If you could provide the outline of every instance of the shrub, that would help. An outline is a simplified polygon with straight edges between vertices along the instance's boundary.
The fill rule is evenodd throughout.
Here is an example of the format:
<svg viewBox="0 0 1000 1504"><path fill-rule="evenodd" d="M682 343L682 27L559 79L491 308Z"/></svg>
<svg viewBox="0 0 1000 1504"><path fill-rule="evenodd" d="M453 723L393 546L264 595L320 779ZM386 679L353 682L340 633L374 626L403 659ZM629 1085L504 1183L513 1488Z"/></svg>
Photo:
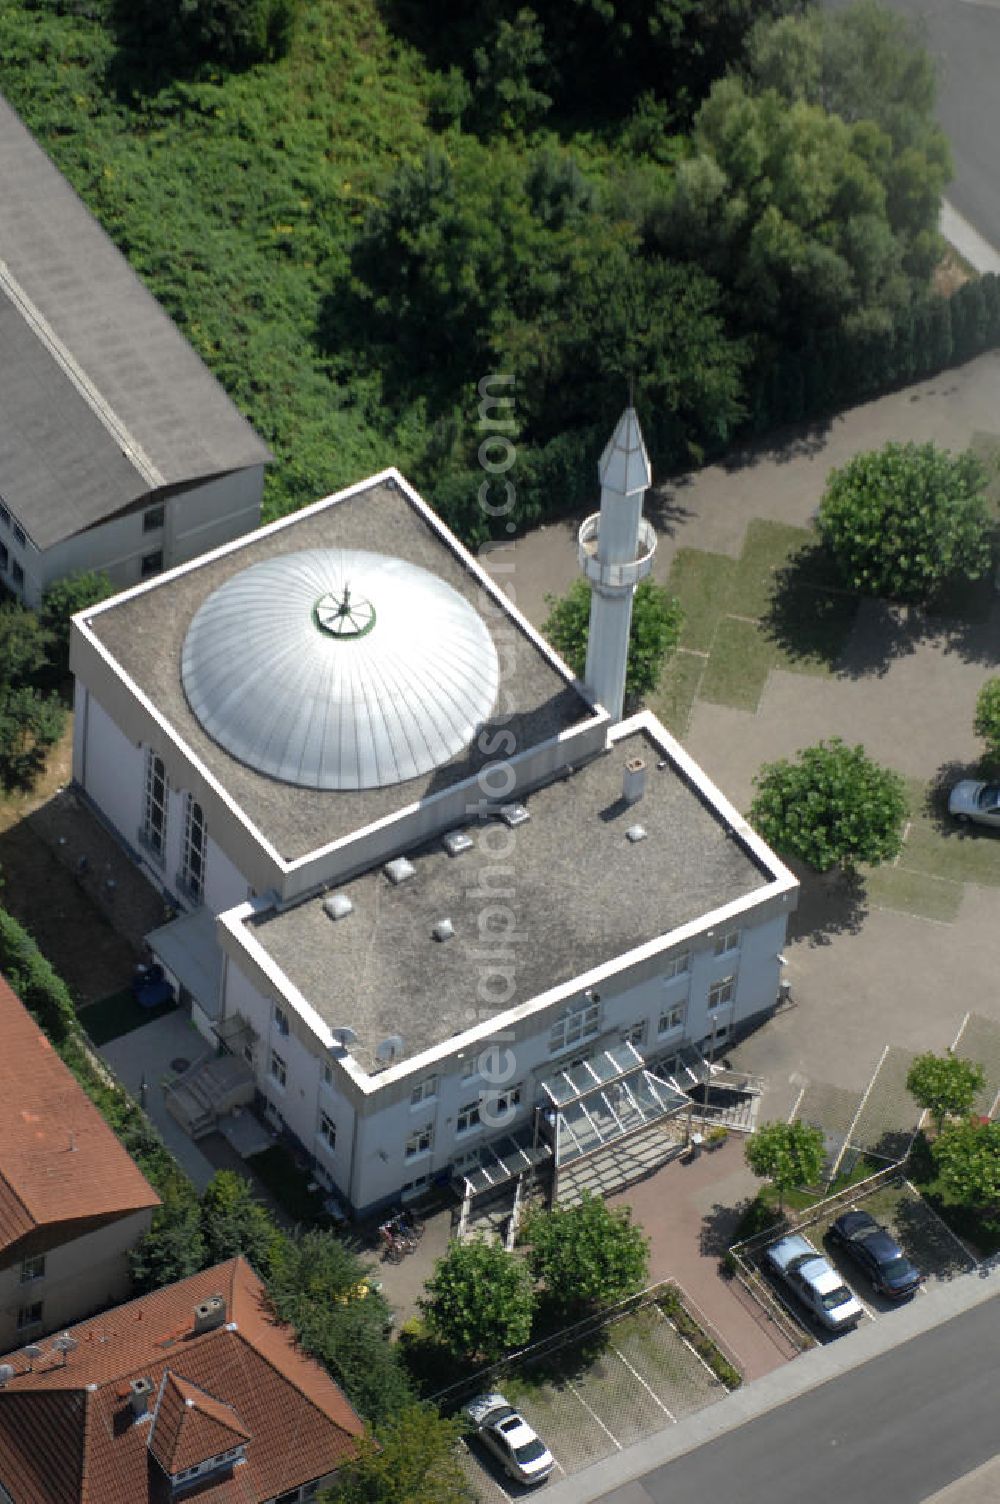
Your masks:
<svg viewBox="0 0 1000 1504"><path fill-rule="evenodd" d="M974 733L986 742L987 755L991 760L1000 761L1000 677L992 677L984 683L977 698L974 726Z"/></svg>
<svg viewBox="0 0 1000 1504"><path fill-rule="evenodd" d="M675 650L680 634L683 616L679 602L662 587L646 579L637 588L634 595L625 690L626 701L639 702L655 690L666 659ZM591 591L585 580L578 579L562 598L545 596L550 612L543 626L544 634L580 679L585 674L591 605Z"/></svg>
<svg viewBox="0 0 1000 1504"><path fill-rule="evenodd" d="M800 1121L787 1122L775 1121L761 1126L747 1141L745 1147L746 1162L755 1175L768 1178L779 1192L779 1206L786 1192L797 1187L817 1184L821 1176L825 1154L825 1142L822 1130Z"/></svg>
<svg viewBox="0 0 1000 1504"><path fill-rule="evenodd" d="M985 1072L980 1065L953 1055L949 1052L941 1057L929 1052L917 1056L911 1064L906 1080L907 1089L919 1105L930 1113L939 1134L942 1130L948 1116L963 1116L970 1112L977 1094L985 1085Z"/></svg>

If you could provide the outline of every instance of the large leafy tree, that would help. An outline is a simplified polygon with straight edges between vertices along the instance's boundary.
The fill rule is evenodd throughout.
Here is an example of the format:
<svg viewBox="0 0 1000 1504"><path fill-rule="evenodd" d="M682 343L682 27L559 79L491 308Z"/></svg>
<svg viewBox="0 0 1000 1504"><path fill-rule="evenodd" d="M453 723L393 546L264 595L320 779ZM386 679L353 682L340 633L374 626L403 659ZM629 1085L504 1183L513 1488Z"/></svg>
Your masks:
<svg viewBox="0 0 1000 1504"><path fill-rule="evenodd" d="M159 61L187 67L213 63L235 68L283 55L290 45L299 0L112 0L111 10L121 37L148 57L160 53Z"/></svg>
<svg viewBox="0 0 1000 1504"><path fill-rule="evenodd" d="M384 1297L368 1283L369 1268L331 1232L310 1231L295 1240L285 1239L272 1263L266 1285L277 1315L294 1326L305 1350L317 1358L338 1381L359 1411L376 1426L386 1423L411 1401L414 1396L395 1349L384 1337L392 1315Z"/></svg>
<svg viewBox="0 0 1000 1504"><path fill-rule="evenodd" d="M830 474L818 517L820 535L850 588L866 594L904 602L926 602L957 578L979 578L990 563L990 518L984 495L987 476L979 460L970 451L956 456L929 443L921 445L889 442L880 450L861 453Z"/></svg>
<svg viewBox="0 0 1000 1504"><path fill-rule="evenodd" d="M764 1124L745 1142L745 1160L755 1175L770 1180L779 1193L779 1205L783 1205L783 1197L790 1189L817 1184L821 1178L825 1154L824 1136L821 1130L809 1124L797 1120L790 1123L779 1121Z"/></svg>
<svg viewBox="0 0 1000 1504"><path fill-rule="evenodd" d="M473 1504L473 1496L457 1455L457 1444L462 1428L460 1420L442 1418L428 1405L411 1405L379 1430L377 1444L369 1438L357 1461L341 1467L334 1485L320 1496L320 1504Z"/></svg>
<svg viewBox="0 0 1000 1504"><path fill-rule="evenodd" d="M526 1344L530 1334L535 1299L531 1277L524 1260L496 1245L479 1240L470 1242L452 1241L446 1255L438 1260L421 1304L430 1332L459 1357L495 1360L511 1349Z"/></svg>
<svg viewBox="0 0 1000 1504"><path fill-rule="evenodd" d="M1000 761L1000 677L992 677L985 681L978 694L974 722L974 733L985 741L988 757L994 761Z"/></svg>
<svg viewBox="0 0 1000 1504"><path fill-rule="evenodd" d="M45 592L39 613L40 625L49 635L50 640L47 653L55 672L62 677L68 672L69 662L70 619L75 614L110 596L114 588L109 578L102 571L85 571L68 576L56 582Z"/></svg>
<svg viewBox="0 0 1000 1504"><path fill-rule="evenodd" d="M162 1204L154 1212L150 1229L129 1253L129 1266L135 1292L141 1294L185 1278L206 1266L207 1260L205 1243L201 1228L199 1204L192 1188L186 1184L172 1189L162 1196Z"/></svg>
<svg viewBox="0 0 1000 1504"><path fill-rule="evenodd" d="M626 698L633 703L642 700L656 688L666 660L677 646L683 617L680 605L664 588L646 579L638 586L634 595L626 679ZM550 610L543 627L544 635L565 658L576 675L582 678L585 670L589 630L591 591L585 580L576 580L563 598L545 597Z"/></svg>
<svg viewBox="0 0 1000 1504"><path fill-rule="evenodd" d="M649 1241L639 1227L633 1225L628 1207L611 1208L600 1198L586 1193L579 1204L532 1212L524 1224L524 1237L529 1246L528 1259L535 1276L543 1283L546 1303L550 1310L565 1319L620 1300L642 1288L648 1276Z"/></svg>
<svg viewBox="0 0 1000 1504"><path fill-rule="evenodd" d="M54 639L36 613L13 602L5 602L0 608L0 785L8 788L29 785L42 766L46 750L58 740L65 723L65 712L56 694L47 692L41 687L49 673Z"/></svg>
<svg viewBox="0 0 1000 1504"><path fill-rule="evenodd" d="M266 1274L285 1239L268 1211L255 1197L251 1185L241 1176L231 1171L220 1171L214 1176L202 1196L201 1209L201 1227L208 1263L221 1262L241 1253L262 1277Z"/></svg>
<svg viewBox="0 0 1000 1504"><path fill-rule="evenodd" d="M802 859L821 873L839 864L850 867L857 863L875 864L895 858L902 846L902 829L908 807L902 777L870 760L862 746L849 747L837 737L800 751L794 761L785 759L763 766L754 779L757 792L750 809L750 820L762 836L781 853Z"/></svg>
<svg viewBox="0 0 1000 1504"><path fill-rule="evenodd" d="M946 1055L936 1055L930 1052L919 1055L913 1061L907 1075L906 1087L919 1105L931 1114L936 1130L940 1134L948 1117L967 1115L972 1108L976 1095L985 1085L985 1072L979 1064L956 1056L949 1051Z"/></svg>
<svg viewBox="0 0 1000 1504"><path fill-rule="evenodd" d="M932 1143L931 1148L941 1186L954 1200L979 1212L995 1215L1000 1208L1000 1121L984 1122L967 1119L946 1125Z"/></svg>

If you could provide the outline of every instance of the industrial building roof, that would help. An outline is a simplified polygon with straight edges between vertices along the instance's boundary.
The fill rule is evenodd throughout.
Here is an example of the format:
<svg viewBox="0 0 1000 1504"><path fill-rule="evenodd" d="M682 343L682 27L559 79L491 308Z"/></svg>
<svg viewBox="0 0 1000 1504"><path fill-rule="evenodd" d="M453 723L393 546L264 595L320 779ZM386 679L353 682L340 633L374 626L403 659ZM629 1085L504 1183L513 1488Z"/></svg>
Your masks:
<svg viewBox="0 0 1000 1504"><path fill-rule="evenodd" d="M350 1052L368 1070L376 1068L378 1043L397 1035L402 1042L396 1058L409 1058L486 1020L766 886L773 879L721 814L644 728L616 739L608 751L523 799L530 818L508 830L492 822L464 827L472 846L452 857L438 839L407 855L415 873L397 885L378 867L335 889L351 900L352 912L334 921L325 908L329 893L280 912L263 913L247 921L253 936L330 1028L348 1024L358 1037ZM492 1006L477 1005L477 982L493 962L510 973L514 990ZM646 763L646 791L639 802L628 806L623 799L623 762L638 757ZM449 919L453 936L436 940L435 926Z"/></svg>
<svg viewBox="0 0 1000 1504"><path fill-rule="evenodd" d="M3 193L0 240L0 495L41 550L112 516L153 491L268 462L269 451L5 100L0 96L0 183Z"/></svg>

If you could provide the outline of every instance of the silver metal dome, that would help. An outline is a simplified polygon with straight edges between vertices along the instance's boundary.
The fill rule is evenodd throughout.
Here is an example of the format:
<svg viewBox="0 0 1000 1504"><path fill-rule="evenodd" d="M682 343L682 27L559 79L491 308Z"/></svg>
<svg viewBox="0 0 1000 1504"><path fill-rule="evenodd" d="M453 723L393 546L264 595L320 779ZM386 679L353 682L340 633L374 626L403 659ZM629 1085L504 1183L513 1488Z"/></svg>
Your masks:
<svg viewBox="0 0 1000 1504"><path fill-rule="evenodd" d="M195 614L183 644L181 670L183 686L191 708L208 734L237 759L258 771L299 786L323 789L364 789L404 782L447 762L469 744L495 705L499 676L497 654L489 632L474 608L448 584L416 565L370 552L316 549L284 555L251 566L216 589Z"/></svg>

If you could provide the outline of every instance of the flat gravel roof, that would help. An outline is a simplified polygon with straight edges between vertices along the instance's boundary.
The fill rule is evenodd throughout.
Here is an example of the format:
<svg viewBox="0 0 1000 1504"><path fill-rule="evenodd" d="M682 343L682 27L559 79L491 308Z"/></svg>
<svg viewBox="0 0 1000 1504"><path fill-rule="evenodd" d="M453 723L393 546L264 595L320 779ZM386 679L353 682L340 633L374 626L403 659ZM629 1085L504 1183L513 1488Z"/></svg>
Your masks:
<svg viewBox="0 0 1000 1504"><path fill-rule="evenodd" d="M484 954L504 944L491 928L491 905L509 907L514 917L514 993L503 1006L509 1009L709 912L761 889L772 880L650 736L639 729L590 762L527 796L528 822L486 837L484 824L466 826L475 847L452 858L437 839L409 856L416 874L396 887L378 867L335 889L350 896L354 912L334 922L323 909L324 896L248 921L253 936L330 1027L349 1025L359 1037L351 1052L364 1069L373 1069L377 1044L391 1035L400 1035L407 1059L488 1018L476 1001ZM637 756L646 761L646 795L628 807L622 799L623 762ZM450 918L455 936L442 942L433 938L434 925ZM640 823L647 837L633 844L625 832ZM504 859L488 854L490 844L511 848Z"/></svg>

